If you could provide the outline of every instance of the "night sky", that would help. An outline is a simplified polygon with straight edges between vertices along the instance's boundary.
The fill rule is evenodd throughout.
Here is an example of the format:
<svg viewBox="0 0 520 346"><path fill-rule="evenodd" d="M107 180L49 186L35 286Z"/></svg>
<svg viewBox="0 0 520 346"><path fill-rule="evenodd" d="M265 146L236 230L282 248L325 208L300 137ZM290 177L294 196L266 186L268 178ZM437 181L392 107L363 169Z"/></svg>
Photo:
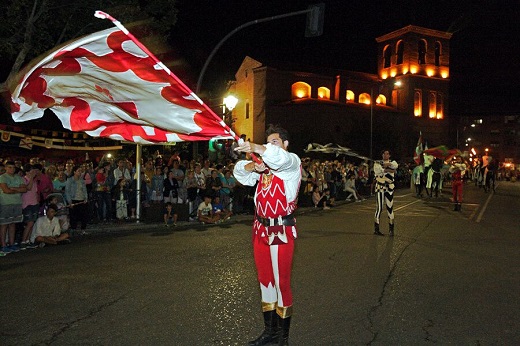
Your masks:
<svg viewBox="0 0 520 346"><path fill-rule="evenodd" d="M201 86L201 93L210 93L214 97L222 90L226 80L234 79L234 75L246 54L262 62L282 61L286 64L291 62L312 66L375 73L377 54L375 38L408 25L414 25L454 33L450 43L451 103L452 111L484 110L503 111L520 111L520 87L518 83L520 75L520 1L500 1L510 5L502 6L489 5L496 1L360 1L326 0L324 33L320 37L304 38L306 16L301 15L254 25L239 31L228 39L217 52L208 67ZM190 66L192 77L186 82L194 88L202 66L213 49L225 35L244 23L254 20L305 9L314 2L269 0L258 1L242 0L207 1L179 0L178 7L180 12L171 39L172 44L186 60Z"/></svg>

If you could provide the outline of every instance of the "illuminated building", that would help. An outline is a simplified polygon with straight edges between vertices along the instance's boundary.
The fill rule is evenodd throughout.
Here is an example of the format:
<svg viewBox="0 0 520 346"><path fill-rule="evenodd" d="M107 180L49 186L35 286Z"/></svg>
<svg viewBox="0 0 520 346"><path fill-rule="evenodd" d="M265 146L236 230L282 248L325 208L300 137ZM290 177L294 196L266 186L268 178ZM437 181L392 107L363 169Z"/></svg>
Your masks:
<svg viewBox="0 0 520 346"><path fill-rule="evenodd" d="M385 147L389 148L401 158L409 158L413 153L420 131L431 146L445 144L449 141L449 47L450 33L413 26L408 26L376 38L378 61L377 74L335 69L302 67L295 64L283 66L279 63L263 63L247 56L236 73L233 89L240 101L233 113L235 130L256 142L263 142L265 128L268 123L279 124L289 129L292 135L291 146L293 151L300 153L309 142L333 143L345 146L368 156L372 132L374 153Z"/></svg>

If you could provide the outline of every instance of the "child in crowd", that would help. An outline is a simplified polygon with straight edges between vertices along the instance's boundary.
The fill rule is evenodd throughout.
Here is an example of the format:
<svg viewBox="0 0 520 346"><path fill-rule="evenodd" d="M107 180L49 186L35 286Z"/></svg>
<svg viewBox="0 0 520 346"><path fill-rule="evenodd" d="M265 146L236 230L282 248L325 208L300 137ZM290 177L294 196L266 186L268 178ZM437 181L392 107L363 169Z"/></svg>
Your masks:
<svg viewBox="0 0 520 346"><path fill-rule="evenodd" d="M121 220L128 219L128 203L129 193L127 187L126 181L124 178L120 178L117 183L112 192L112 200L115 201L116 213L116 219Z"/></svg>
<svg viewBox="0 0 520 346"><path fill-rule="evenodd" d="M198 208L198 220L204 224L205 223L216 223L219 219L219 217L214 215L213 211L213 207L211 203L211 196L207 194L204 197L204 201L200 203L199 207Z"/></svg>
<svg viewBox="0 0 520 346"><path fill-rule="evenodd" d="M70 243L69 234L67 233L61 233L62 231L59 221L55 216L58 208L55 204L50 204L47 208L46 215L39 217L35 223L31 241L35 243L39 243L40 248L47 244L51 245L62 244Z"/></svg>
<svg viewBox="0 0 520 346"><path fill-rule="evenodd" d="M213 200L212 206L214 215L221 221L227 220L231 217L232 213L231 211L225 208L220 200L220 196L216 196Z"/></svg>
<svg viewBox="0 0 520 346"><path fill-rule="evenodd" d="M171 225L175 226L178 224L176 224L178 216L175 212L173 208L173 204L170 202L166 202L163 216L164 222L167 227L171 226Z"/></svg>
<svg viewBox="0 0 520 346"><path fill-rule="evenodd" d="M48 201L47 208L45 212L46 215L47 213L48 206L52 204L56 206L57 208L55 216L58 220L60 224L61 229L65 231L66 231L70 228L69 219L67 213L67 209L64 203L60 202L59 198L57 194L53 194L49 196Z"/></svg>

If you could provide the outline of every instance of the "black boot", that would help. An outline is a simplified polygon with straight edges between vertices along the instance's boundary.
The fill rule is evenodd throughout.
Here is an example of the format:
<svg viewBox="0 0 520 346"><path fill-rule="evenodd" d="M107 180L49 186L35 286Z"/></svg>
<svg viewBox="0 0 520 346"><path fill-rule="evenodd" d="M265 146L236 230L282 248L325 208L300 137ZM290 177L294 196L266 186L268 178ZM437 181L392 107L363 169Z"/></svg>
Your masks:
<svg viewBox="0 0 520 346"><path fill-rule="evenodd" d="M289 338L289 330L290 328L291 316L284 318L279 317L280 333L278 344L278 346L288 346L289 344L288 340Z"/></svg>
<svg viewBox="0 0 520 346"><path fill-rule="evenodd" d="M248 343L249 346L260 346L278 342L279 335L278 320L278 315L276 314L276 310L269 311L263 312L264 322L264 330L262 334L256 339Z"/></svg>
<svg viewBox="0 0 520 346"><path fill-rule="evenodd" d="M391 223L389 225L389 234L392 238L394 235L394 225L395 224Z"/></svg>
<svg viewBox="0 0 520 346"><path fill-rule="evenodd" d="M459 202L457 205L457 209L460 213L461 209L461 205Z"/></svg>
<svg viewBox="0 0 520 346"><path fill-rule="evenodd" d="M378 223L374 223L374 235L384 236L383 235L380 231L379 226L379 224Z"/></svg>

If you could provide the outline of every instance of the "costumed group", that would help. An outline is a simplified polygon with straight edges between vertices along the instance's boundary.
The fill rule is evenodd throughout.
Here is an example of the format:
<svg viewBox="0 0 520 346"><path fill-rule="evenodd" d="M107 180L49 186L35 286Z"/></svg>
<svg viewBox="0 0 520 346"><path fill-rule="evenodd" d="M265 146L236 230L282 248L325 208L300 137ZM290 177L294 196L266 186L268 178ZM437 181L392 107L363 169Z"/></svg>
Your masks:
<svg viewBox="0 0 520 346"><path fill-rule="evenodd" d="M276 125L270 125L266 132L267 144L257 144L241 140L235 150L241 152L259 155L262 159L237 161L234 168L234 177L242 184L248 186L257 186L254 197L255 205L255 216L253 226L253 252L261 294L261 304L264 322L264 331L254 340L249 342L249 346L272 345L288 345L293 303L293 297L291 289L291 275L293 256L297 231L295 216L297 197L301 181L301 161L297 155L288 151L289 135L286 130ZM386 206L389 222L389 235L394 236L394 225L393 199L395 175L398 165L396 161L390 160L390 152L386 149L382 153L382 159L374 162L375 191L377 204L375 215L374 235L382 235L379 225L383 206ZM454 201L460 205L462 198L462 175L466 167L459 156L450 168L453 178L453 187Z"/></svg>

